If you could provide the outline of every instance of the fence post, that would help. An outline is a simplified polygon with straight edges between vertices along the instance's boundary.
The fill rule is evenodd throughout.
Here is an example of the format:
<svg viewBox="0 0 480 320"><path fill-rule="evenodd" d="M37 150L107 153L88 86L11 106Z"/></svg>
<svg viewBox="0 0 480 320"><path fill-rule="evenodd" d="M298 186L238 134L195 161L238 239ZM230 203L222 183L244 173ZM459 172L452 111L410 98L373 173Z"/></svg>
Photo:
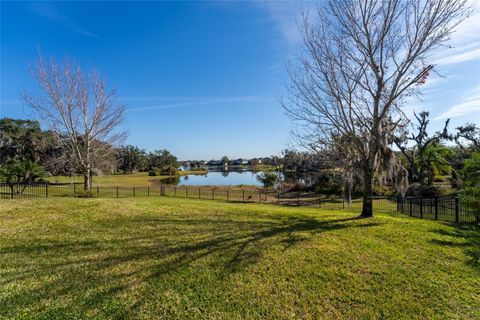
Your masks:
<svg viewBox="0 0 480 320"><path fill-rule="evenodd" d="M99 186L97 186L96 189L97 197L99 194Z"/></svg>
<svg viewBox="0 0 480 320"><path fill-rule="evenodd" d="M147 190L147 196L150 196L150 189L148 185Z"/></svg>
<svg viewBox="0 0 480 320"><path fill-rule="evenodd" d="M345 197L342 196L342 206L344 210L345 208Z"/></svg>
<svg viewBox="0 0 480 320"><path fill-rule="evenodd" d="M412 197L410 197L409 200L409 211L411 218L413 215L413 210L412 201Z"/></svg>
<svg viewBox="0 0 480 320"><path fill-rule="evenodd" d="M434 208L435 216L435 220L438 220L438 195L436 195L434 199Z"/></svg>
<svg viewBox="0 0 480 320"><path fill-rule="evenodd" d="M77 185L73 184L73 195L75 198L76 190L76 186Z"/></svg>
<svg viewBox="0 0 480 320"><path fill-rule="evenodd" d="M297 205L299 208L300 204L300 192L297 192Z"/></svg>
<svg viewBox="0 0 480 320"><path fill-rule="evenodd" d="M420 218L423 218L423 197L420 197Z"/></svg>
<svg viewBox="0 0 480 320"><path fill-rule="evenodd" d="M227 201L229 201L229 190L228 187L226 193L227 191Z"/></svg>
<svg viewBox="0 0 480 320"><path fill-rule="evenodd" d="M188 197L188 187L186 185L186 197Z"/></svg>
<svg viewBox="0 0 480 320"><path fill-rule="evenodd" d="M242 200L244 204L245 202L245 190L242 190Z"/></svg>
<svg viewBox="0 0 480 320"><path fill-rule="evenodd" d="M45 193L47 199L48 197L48 184L45 184Z"/></svg>
<svg viewBox="0 0 480 320"><path fill-rule="evenodd" d="M258 193L259 191L259 202L263 201L262 200L261 196L261 192L259 189Z"/></svg>
<svg viewBox="0 0 480 320"><path fill-rule="evenodd" d="M201 197L201 188L199 187L198 192L198 196L200 200Z"/></svg>
<svg viewBox="0 0 480 320"><path fill-rule="evenodd" d="M120 197L119 196L119 188L117 185L116 190L116 198Z"/></svg>
<svg viewBox="0 0 480 320"><path fill-rule="evenodd" d="M212 200L215 200L215 190L212 186Z"/></svg>
<svg viewBox="0 0 480 320"><path fill-rule="evenodd" d="M455 222L458 223L459 223L459 200L457 196L455 196Z"/></svg>

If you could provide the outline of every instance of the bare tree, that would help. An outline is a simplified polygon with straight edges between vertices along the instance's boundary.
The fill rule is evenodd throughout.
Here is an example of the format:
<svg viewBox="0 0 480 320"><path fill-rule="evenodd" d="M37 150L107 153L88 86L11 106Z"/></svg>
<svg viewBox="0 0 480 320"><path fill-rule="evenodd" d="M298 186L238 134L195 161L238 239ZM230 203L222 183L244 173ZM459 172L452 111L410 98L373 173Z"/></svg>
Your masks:
<svg viewBox="0 0 480 320"><path fill-rule="evenodd" d="M300 57L298 63L289 67L290 78L289 95L282 102L285 109L292 118L311 132L315 131L319 140L328 140L337 136L348 137L362 172L363 190L363 206L361 217L373 216L371 198L375 173L380 168L385 168L394 163L394 153L390 148L393 132L405 126L406 118L402 110L406 97L419 94L419 86L424 83L434 66L428 63L433 50L445 44L454 29L470 12L465 0L332 0L318 5L313 18L306 13L300 28L303 36L305 52Z"/></svg>
<svg viewBox="0 0 480 320"><path fill-rule="evenodd" d="M124 107L116 103L116 91L107 89L106 81L95 71L83 73L79 65L66 59L59 64L53 58L47 62L40 56L34 64L31 70L31 75L38 83L41 90L41 94L24 93L24 100L52 130L56 132L63 138L59 140L68 152L64 154L65 158L57 158L56 162L64 161L84 175L84 190L92 189L92 175L95 170L101 169L104 162L111 158L113 150L112 146L124 140L125 134L119 127L124 118Z"/></svg>

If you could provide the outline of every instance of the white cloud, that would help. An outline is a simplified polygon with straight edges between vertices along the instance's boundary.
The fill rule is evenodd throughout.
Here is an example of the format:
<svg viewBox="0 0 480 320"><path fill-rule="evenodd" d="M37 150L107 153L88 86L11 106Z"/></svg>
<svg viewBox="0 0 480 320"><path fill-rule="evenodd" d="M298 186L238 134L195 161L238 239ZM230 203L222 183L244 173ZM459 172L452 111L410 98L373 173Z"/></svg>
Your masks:
<svg viewBox="0 0 480 320"><path fill-rule="evenodd" d="M151 100L174 100L178 101L183 100L183 102L172 103L157 105L134 108L128 108L127 111L131 112L142 111L157 110L166 109L189 106L202 105L223 103L225 104L239 102L252 102L272 101L273 98L266 96L237 96L227 97L224 96L220 97L124 97L120 100Z"/></svg>
<svg viewBox="0 0 480 320"><path fill-rule="evenodd" d="M169 104L161 105L151 106L136 108L131 108L127 109L127 111L132 112L142 111L157 110L173 108L178 107L194 105L198 105L205 104L205 102L191 102L187 103L181 103Z"/></svg>
<svg viewBox="0 0 480 320"><path fill-rule="evenodd" d="M479 48L475 48L475 49L464 52L457 53L452 55L448 55L441 58L435 61L435 64L443 65L450 64L458 63L468 61L476 60L480 59L480 46L479 44Z"/></svg>
<svg viewBox="0 0 480 320"><path fill-rule="evenodd" d="M471 0L470 5L474 8L469 18L460 23L453 34L448 44L453 48L447 48L440 50L434 58L434 64L444 65L476 60L480 60L480 8L477 1Z"/></svg>
<svg viewBox="0 0 480 320"><path fill-rule="evenodd" d="M68 17L59 13L57 9L46 3L35 3L30 6L30 10L31 10L39 15L44 17L58 24L63 26L65 28L80 34L95 38L99 36L91 32L84 27L79 24Z"/></svg>
<svg viewBox="0 0 480 320"><path fill-rule="evenodd" d="M468 115L478 112L480 112L480 86L479 86L467 92L467 96L463 100L449 108L449 109L440 115L433 120L440 120Z"/></svg>
<svg viewBox="0 0 480 320"><path fill-rule="evenodd" d="M268 13L270 21L273 22L288 44L294 47L300 44L302 39L297 24L300 20L303 11L311 7L314 3L310 1L253 1L254 4Z"/></svg>

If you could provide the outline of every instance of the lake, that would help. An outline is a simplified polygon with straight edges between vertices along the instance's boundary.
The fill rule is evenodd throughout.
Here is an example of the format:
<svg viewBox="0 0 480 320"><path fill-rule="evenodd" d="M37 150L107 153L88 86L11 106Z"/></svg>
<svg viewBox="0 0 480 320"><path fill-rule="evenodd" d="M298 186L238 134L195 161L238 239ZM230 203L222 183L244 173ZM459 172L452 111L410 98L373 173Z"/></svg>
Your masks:
<svg viewBox="0 0 480 320"><path fill-rule="evenodd" d="M195 186L208 185L222 185L227 186L242 185L252 185L261 186L256 177L262 172L242 171L236 171L214 172L210 171L205 175L195 175L181 176L179 180L178 185L191 185Z"/></svg>

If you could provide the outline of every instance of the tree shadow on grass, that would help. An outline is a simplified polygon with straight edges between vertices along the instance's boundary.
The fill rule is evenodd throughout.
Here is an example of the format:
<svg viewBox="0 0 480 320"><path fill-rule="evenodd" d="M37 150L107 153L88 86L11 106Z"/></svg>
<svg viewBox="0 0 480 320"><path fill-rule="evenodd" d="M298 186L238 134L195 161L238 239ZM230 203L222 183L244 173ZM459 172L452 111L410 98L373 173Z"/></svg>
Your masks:
<svg viewBox="0 0 480 320"><path fill-rule="evenodd" d="M432 231L439 235L440 235L442 239L432 239L431 242L438 245L462 248L467 256L469 257L468 264L476 268L480 269L480 229L478 226L465 224L460 224L458 225L452 225L453 228L449 229L437 229Z"/></svg>
<svg viewBox="0 0 480 320"><path fill-rule="evenodd" d="M348 228L363 228L380 225L374 220L361 220L351 218L320 220L304 216L262 216L262 221L246 221L242 216L189 219L147 216L117 218L89 236L78 233L78 239L52 241L33 239L14 245L0 247L0 260L8 262L1 267L0 289L15 286L19 288L0 296L0 316L14 316L26 308L35 310L37 302L46 300L61 301L71 301L65 306L40 309L37 315L48 316L55 311L62 315L71 314L82 317L87 312L104 308L110 301L120 294L134 291L143 284L153 281L176 281L177 272L194 268L206 268L218 275L219 279L244 270L256 263L273 247L280 246L281 250L286 250L318 234ZM133 305L126 308L135 313L142 306L144 298L140 297Z"/></svg>

